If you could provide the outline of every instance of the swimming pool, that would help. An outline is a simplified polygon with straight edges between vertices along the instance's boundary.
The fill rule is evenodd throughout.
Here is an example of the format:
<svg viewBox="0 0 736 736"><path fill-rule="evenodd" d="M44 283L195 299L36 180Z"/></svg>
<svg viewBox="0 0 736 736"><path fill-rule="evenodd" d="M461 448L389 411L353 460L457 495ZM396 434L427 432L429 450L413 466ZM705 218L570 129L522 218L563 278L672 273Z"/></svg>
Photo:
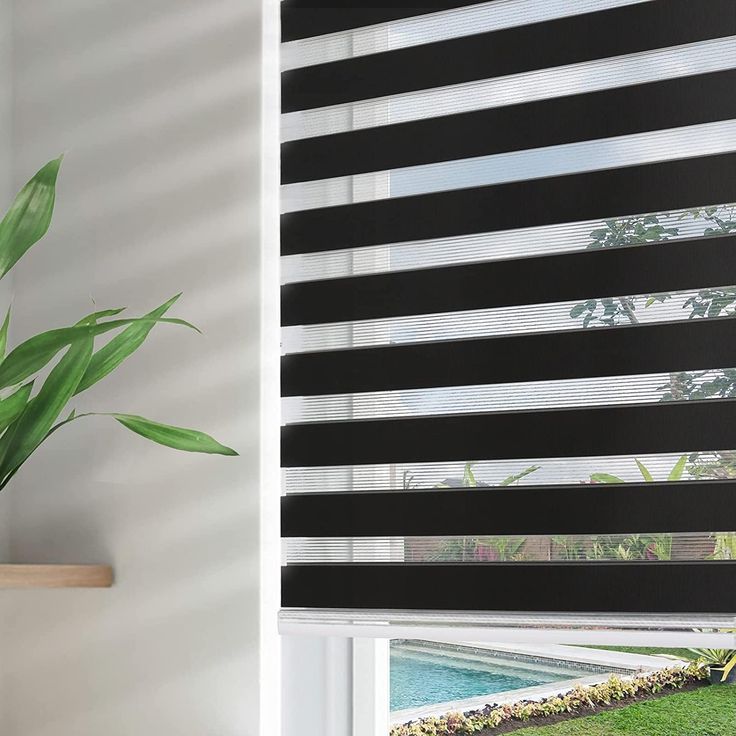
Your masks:
<svg viewBox="0 0 736 736"><path fill-rule="evenodd" d="M415 645L409 647L403 642L392 642L390 660L390 709L394 711L520 689L578 677L590 672L539 664L505 661L491 657L473 657L457 652L441 652Z"/></svg>

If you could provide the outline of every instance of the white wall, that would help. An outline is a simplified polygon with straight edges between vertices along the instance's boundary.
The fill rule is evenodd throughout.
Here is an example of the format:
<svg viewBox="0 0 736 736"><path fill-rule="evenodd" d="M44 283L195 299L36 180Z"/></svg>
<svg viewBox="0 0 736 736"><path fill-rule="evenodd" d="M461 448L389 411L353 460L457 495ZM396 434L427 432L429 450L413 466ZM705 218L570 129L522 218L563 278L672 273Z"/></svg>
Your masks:
<svg viewBox="0 0 736 736"><path fill-rule="evenodd" d="M11 134L13 89L12 88L12 13L11 0L0 0L0 204L0 211L10 199L12 188L12 155ZM0 494L0 560L8 558L10 546L10 494ZM7 276L0 284L0 308L5 309L12 295L11 279ZM4 692L0 686L0 724L2 724L6 713ZM0 600L0 632L5 624L5 608ZM0 684L6 670L0 657Z"/></svg>
<svg viewBox="0 0 736 736"><path fill-rule="evenodd" d="M0 213L4 213L5 206L12 198L12 114L13 92L12 53L12 0L0 0ZM9 533L10 499L8 494L0 494L0 559L8 556L10 545ZM12 274L0 281L0 312L4 317L5 311L12 298ZM0 688L0 704L2 701L2 692ZM0 616L3 609L0 605Z"/></svg>
<svg viewBox="0 0 736 736"><path fill-rule="evenodd" d="M4 211L4 204L10 199L12 187L12 150L11 135L13 91L12 78L12 0L0 0L0 166L0 203L0 211Z"/></svg>
<svg viewBox="0 0 736 736"><path fill-rule="evenodd" d="M120 410L206 430L242 452L238 459L187 455L147 443L106 419L82 420L55 435L16 479L12 487L11 559L26 562L112 562L118 579L111 591L2 592L4 626L0 632L1 690L6 704L2 736L204 736L257 734L258 694L259 156L261 11L259 0L15 0L14 9L13 184L17 187L44 161L66 151L53 232L28 255L16 274L14 335L18 338L73 321L94 308L127 306L137 314L184 290L177 313L199 324L205 335L163 325L124 367L74 402L80 410Z"/></svg>

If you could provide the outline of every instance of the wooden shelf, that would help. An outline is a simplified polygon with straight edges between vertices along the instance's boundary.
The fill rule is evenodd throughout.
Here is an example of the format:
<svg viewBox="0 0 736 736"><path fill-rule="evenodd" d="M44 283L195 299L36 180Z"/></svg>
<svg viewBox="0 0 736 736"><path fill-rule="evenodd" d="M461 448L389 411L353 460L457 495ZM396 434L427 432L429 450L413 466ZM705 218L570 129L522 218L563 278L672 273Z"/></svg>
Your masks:
<svg viewBox="0 0 736 736"><path fill-rule="evenodd" d="M111 567L106 565L29 564L0 564L0 589L17 588L109 588L113 581L113 572Z"/></svg>

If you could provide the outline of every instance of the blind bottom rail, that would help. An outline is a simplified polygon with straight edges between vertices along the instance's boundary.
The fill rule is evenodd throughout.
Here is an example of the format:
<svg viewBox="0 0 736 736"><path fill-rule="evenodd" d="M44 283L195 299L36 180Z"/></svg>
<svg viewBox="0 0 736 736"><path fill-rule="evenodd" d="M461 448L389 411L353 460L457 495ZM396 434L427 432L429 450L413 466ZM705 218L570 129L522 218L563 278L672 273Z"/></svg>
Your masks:
<svg viewBox="0 0 736 736"><path fill-rule="evenodd" d="M451 642L510 642L636 646L736 648L736 616L696 614L666 615L618 615L587 613L576 614L511 612L426 611L321 609L289 608L279 612L279 626L281 634L294 635L385 638L394 639L427 639Z"/></svg>

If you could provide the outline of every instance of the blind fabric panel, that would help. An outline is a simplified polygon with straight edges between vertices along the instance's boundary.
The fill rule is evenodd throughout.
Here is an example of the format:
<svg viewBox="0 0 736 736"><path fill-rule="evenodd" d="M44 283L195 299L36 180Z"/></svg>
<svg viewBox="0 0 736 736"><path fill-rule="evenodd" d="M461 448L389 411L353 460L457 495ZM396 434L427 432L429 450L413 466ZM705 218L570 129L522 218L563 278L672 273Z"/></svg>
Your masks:
<svg viewBox="0 0 736 736"><path fill-rule="evenodd" d="M500 0L400 6L284 0L282 4L282 395L282 622L290 632L300 622L339 631L373 624L601 629L676 631L736 629L736 91L736 5L730 0Z"/></svg>
<svg viewBox="0 0 736 736"><path fill-rule="evenodd" d="M427 0L414 6L396 6L386 3L382 5L348 1L328 5L315 0L283 0L281 9L282 31L282 40L287 41L332 33L426 14L449 8L457 8L475 4L470 0L443 0L443 2L431 2Z"/></svg>
<svg viewBox="0 0 736 736"><path fill-rule="evenodd" d="M557 18L592 12L597 10L639 3L647 0L578 0L573 5L567 0L548 0L542 4L536 0L491 0L484 2L460 6L447 12L438 13L439 6L426 13L409 15L369 26L288 41L282 45L281 64L283 71L370 54L375 51L373 45L377 37L385 38L385 50L407 48L437 40L445 40ZM399 13L411 12L411 9L402 8ZM308 30L303 25L302 32Z"/></svg>
<svg viewBox="0 0 736 736"><path fill-rule="evenodd" d="M288 112L392 95L417 90L503 76L538 69L543 69L728 36L736 32L736 12L730 0L708 0L708 12L691 0L670 0L666 3L653 2L532 24L376 54L284 72L282 84L282 111Z"/></svg>
<svg viewBox="0 0 736 736"><path fill-rule="evenodd" d="M284 144L282 151L282 180L285 184L357 174L531 149L732 119L736 110L736 100L722 96L723 89L733 87L736 72L729 69L709 74L701 74L556 98L537 100L462 114L436 117L390 126L378 126L363 130L304 139ZM611 110L627 110L627 115L612 115ZM545 126L534 125L540 119L547 121Z"/></svg>

